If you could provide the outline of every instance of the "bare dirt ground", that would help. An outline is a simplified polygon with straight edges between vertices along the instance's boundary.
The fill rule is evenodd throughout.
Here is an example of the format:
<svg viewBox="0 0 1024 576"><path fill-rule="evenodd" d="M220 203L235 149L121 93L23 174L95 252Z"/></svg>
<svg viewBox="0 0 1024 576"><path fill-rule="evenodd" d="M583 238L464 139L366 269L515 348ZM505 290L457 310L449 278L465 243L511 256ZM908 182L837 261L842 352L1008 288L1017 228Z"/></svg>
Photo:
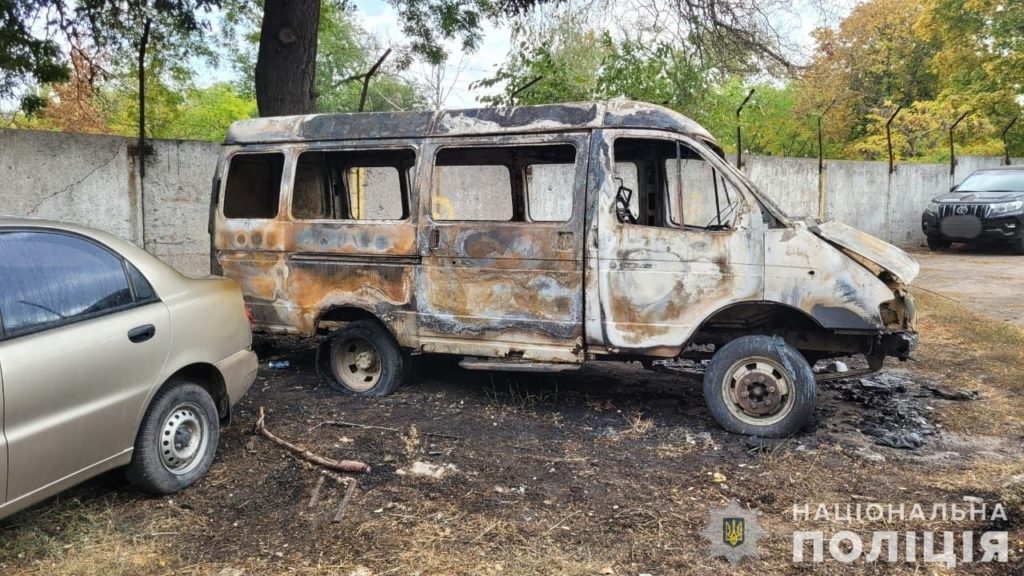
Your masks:
<svg viewBox="0 0 1024 576"><path fill-rule="evenodd" d="M998 502L1002 483L1024 470L1024 332L1004 322L992 321L944 299L920 293L922 341L917 363L894 364L885 371L898 386L882 391L850 381L821 386L816 425L797 437L764 446L724 432L709 419L697 380L672 370L646 371L637 365L595 365L567 375L530 375L463 371L444 359L423 363L418 381L384 399L368 400L339 395L321 384L314 371L314 354L299 342L277 348L275 355L292 363L288 369L270 370L263 363L260 377L223 434L218 458L207 476L193 488L169 498L146 497L108 478L89 483L0 522L0 574L62 575L206 574L224 576L275 574L401 575L652 574L1024 574L1024 522L1013 512L1008 522L909 520L883 527L831 522L794 522L793 505L870 502L901 504L964 503L964 496ZM917 563L792 564L793 530L860 531L868 547L871 530L1010 530L1010 563L947 567L934 563ZM722 558L709 558L709 543L698 534L709 523L709 507L726 505L732 498L759 511L759 522L769 535L759 543L760 556L733 568ZM267 428L326 457L360 459L374 468L360 480L340 522L332 522L346 489L330 477L320 484L321 471L252 433L259 406L267 408ZM881 424L921 432L924 445L914 451L875 445L875 437L861 431ZM980 392L980 400L945 400L926 387ZM410 473L415 461L445 468L440 479ZM329 419L399 430L322 425Z"/></svg>
<svg viewBox="0 0 1024 576"><path fill-rule="evenodd" d="M950 249L940 252L932 252L922 249L915 251L913 255L921 265L921 272L913 284L952 298L971 308L991 317L1007 321L1024 327L1024 256L1012 254L1005 247L956 245Z"/></svg>

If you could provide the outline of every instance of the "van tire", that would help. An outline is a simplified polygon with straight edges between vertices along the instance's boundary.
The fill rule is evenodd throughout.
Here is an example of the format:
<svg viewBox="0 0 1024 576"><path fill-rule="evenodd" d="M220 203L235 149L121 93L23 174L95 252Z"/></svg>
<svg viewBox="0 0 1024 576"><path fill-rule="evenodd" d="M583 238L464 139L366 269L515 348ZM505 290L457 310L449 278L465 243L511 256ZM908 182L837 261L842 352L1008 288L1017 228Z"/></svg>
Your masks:
<svg viewBox="0 0 1024 576"><path fill-rule="evenodd" d="M361 396L378 397L389 394L400 386L403 380L405 369L404 355L390 332L375 320L357 320L349 323L338 329L331 335L328 350L328 364L332 378L332 386L343 393Z"/></svg>
<svg viewBox="0 0 1024 576"><path fill-rule="evenodd" d="M755 335L738 338L721 347L713 356L705 373L703 387L706 404L716 422L726 430L733 433L763 437L786 437L794 435L811 421L816 406L816 381L810 365L800 353L779 337Z"/></svg>
<svg viewBox="0 0 1024 576"><path fill-rule="evenodd" d="M219 440L219 420L217 408L209 392L195 383L182 382L169 384L157 392L143 417L135 442L131 461L124 472L129 482L142 491L160 495L175 493L193 484L205 475L214 459ZM180 441L183 449L180 453L175 451ZM188 447L194 439L196 443L193 450ZM182 455L174 462L169 460Z"/></svg>

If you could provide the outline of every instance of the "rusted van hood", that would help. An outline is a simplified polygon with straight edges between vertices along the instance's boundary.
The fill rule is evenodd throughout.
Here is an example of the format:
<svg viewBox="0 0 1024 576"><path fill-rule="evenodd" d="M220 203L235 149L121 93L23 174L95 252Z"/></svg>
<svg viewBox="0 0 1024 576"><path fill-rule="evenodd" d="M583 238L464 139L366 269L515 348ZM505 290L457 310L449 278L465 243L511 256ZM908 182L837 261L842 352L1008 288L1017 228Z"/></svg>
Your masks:
<svg viewBox="0 0 1024 576"><path fill-rule="evenodd" d="M849 226L840 222L832 221L823 223L808 225L810 230L828 242L835 245L855 258L859 257L865 259L889 272L904 284L909 284L918 275L919 265L911 256L901 249L878 238Z"/></svg>

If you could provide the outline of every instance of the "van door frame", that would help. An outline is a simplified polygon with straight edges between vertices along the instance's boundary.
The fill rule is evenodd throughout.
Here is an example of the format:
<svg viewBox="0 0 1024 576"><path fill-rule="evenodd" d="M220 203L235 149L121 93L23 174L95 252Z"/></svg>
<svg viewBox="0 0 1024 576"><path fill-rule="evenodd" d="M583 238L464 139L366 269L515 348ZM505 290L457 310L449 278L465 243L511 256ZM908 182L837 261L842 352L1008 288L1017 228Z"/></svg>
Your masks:
<svg viewBox="0 0 1024 576"><path fill-rule="evenodd" d="M425 140L420 178L420 253L422 257L417 282L417 308L422 351L488 357L512 357L541 362L581 362L585 357L583 341L584 298L584 229L590 136L587 130L546 134L490 135L429 138ZM569 144L577 150L572 211L566 222L455 220L433 220L434 183L439 174L434 168L438 152L443 148L490 148ZM478 290L466 289L477 283L484 285ZM510 297L503 303L500 294ZM454 303L454 294L462 300Z"/></svg>
<svg viewBox="0 0 1024 576"><path fill-rule="evenodd" d="M654 130L624 128L595 130L591 147L591 173L588 194L592 203L592 218L588 225L586 296L587 302L586 335L589 351L595 354L617 354L662 357L673 357L679 354L702 323L715 312L737 302L762 300L764 291L764 225L757 204L745 187L723 168L723 161L693 138L679 133ZM614 208L616 187L613 181L614 142L621 138L677 141L698 153L733 189L742 199L736 227L727 231L702 231L619 223ZM670 243L676 244L681 253L676 254L665 248ZM652 322L659 310L665 310L661 322ZM657 278L658 273L669 274L672 278ZM635 287L635 291L625 294L627 285ZM622 285L610 286L614 277Z"/></svg>

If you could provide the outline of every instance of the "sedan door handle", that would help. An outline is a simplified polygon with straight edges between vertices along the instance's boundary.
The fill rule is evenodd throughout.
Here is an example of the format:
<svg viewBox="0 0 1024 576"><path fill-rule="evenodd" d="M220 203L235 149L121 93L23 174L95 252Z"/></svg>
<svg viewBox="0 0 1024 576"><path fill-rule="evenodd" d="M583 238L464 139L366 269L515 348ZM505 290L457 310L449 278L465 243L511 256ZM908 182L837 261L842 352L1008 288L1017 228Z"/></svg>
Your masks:
<svg viewBox="0 0 1024 576"><path fill-rule="evenodd" d="M154 326L150 324L134 327L133 329L129 330L128 335L129 340L134 343L140 343L149 340L154 336L156 331Z"/></svg>

